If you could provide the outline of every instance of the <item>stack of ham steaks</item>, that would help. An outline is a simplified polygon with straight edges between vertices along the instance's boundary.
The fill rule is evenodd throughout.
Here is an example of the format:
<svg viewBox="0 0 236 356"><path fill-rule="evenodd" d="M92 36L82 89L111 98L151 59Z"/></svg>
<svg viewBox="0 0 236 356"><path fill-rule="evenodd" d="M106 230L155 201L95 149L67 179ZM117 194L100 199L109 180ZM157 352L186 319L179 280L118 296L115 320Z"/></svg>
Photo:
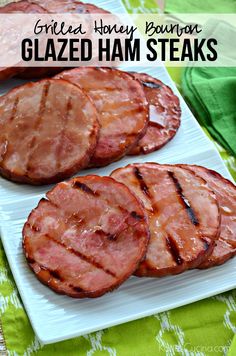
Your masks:
<svg viewBox="0 0 236 356"><path fill-rule="evenodd" d="M182 165L160 165L156 163L130 164L113 171L109 177L102 177L94 175L79 177L58 184L46 194L29 216L23 228L23 247L27 262L39 280L58 293L78 298L101 296L117 287L133 274L140 277L161 277L178 274L193 268L207 268L219 265L235 255L236 251L236 186L216 172L200 166Z"/></svg>
<svg viewBox="0 0 236 356"><path fill-rule="evenodd" d="M147 154L159 149L169 142L175 135L180 125L181 119L181 110L179 100L169 87L157 79L143 73L129 73L112 68L83 67L62 71L62 68L19 68L0 68L0 80L7 80L12 77L18 77L29 80L43 78L37 82L25 84L15 88L0 98L0 174L9 180L36 185L55 183L68 178L85 168L105 166L127 155ZM0 14L19 13L57 13L104 14L109 12L94 5L73 0L23 0L10 3L0 8Z"/></svg>
<svg viewBox="0 0 236 356"><path fill-rule="evenodd" d="M0 7L0 14L15 14L19 13L26 14L43 14L47 13L58 14L66 13L85 14L109 14L109 12L103 9L92 4L85 3L75 0L33 0L35 1L27 0L18 1L9 3L4 6ZM54 67L49 68L43 67L38 68L32 67L17 67L9 68L11 67L1 68L0 66L0 82L16 76L23 79L42 78L49 75L53 75L60 71L61 69Z"/></svg>
<svg viewBox="0 0 236 356"><path fill-rule="evenodd" d="M36 185L55 183L70 177L82 169L92 167L101 167L118 160L128 154L145 154L159 149L174 137L180 124L181 111L178 97L173 94L172 90L160 81L145 74L135 73L128 73L114 68L80 67L59 73L53 78L27 83L12 90L0 98L0 174L10 180Z"/></svg>

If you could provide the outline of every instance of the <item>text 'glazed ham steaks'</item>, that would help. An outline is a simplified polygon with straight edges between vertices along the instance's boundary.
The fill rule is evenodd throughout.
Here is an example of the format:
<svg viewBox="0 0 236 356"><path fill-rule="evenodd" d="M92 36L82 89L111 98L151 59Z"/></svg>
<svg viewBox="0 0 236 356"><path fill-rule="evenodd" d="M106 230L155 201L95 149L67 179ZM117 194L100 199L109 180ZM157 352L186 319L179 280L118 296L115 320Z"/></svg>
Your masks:
<svg viewBox="0 0 236 356"><path fill-rule="evenodd" d="M207 260L202 263L198 268L207 268L219 265L225 262L236 254L236 188L234 184L220 175L220 174L216 172L203 167L197 166L187 165L189 166L182 165L182 166L191 170L204 179L205 179L209 186L215 193L218 201L221 214L221 226L219 239L216 242L216 244L212 253Z"/></svg>
<svg viewBox="0 0 236 356"><path fill-rule="evenodd" d="M103 166L108 164L121 158L133 148L146 131L149 117L147 101L141 84L127 73L115 69L107 68L103 68L81 67L58 74L55 78L62 78L80 86L90 96L94 103L99 114L98 118L100 125L100 130L98 144L89 166Z"/></svg>
<svg viewBox="0 0 236 356"><path fill-rule="evenodd" d="M11 180L35 184L41 184L52 183L70 176L87 165L95 148L99 129L96 110L93 104L86 94L82 92L80 88L66 81L60 80L43 80L36 83L28 83L22 86L15 88L0 98L0 173L5 177Z"/></svg>
<svg viewBox="0 0 236 356"><path fill-rule="evenodd" d="M47 199L42 199L36 208L31 213L23 229L23 246L27 261L39 280L57 292L78 298L89 297L97 297L117 287L133 273L145 254L149 237L149 233L143 207L127 187L108 177L87 176L85 177L78 177L67 182L60 183L47 194Z"/></svg>
<svg viewBox="0 0 236 356"><path fill-rule="evenodd" d="M150 153L159 149L171 140L175 135L180 125L181 111L179 100L178 98L169 87L159 80L143 73L132 73L132 75L142 83L147 100L149 104L149 117L150 119L146 133L129 154L131 155L146 154Z"/></svg>
<svg viewBox="0 0 236 356"><path fill-rule="evenodd" d="M147 164L133 164L115 171L110 175L118 181L127 185L130 189L143 203L148 213L150 233L150 240L145 260L140 265L135 274L139 276L164 276L170 274L176 274L182 272L187 269L196 267L212 252L215 242L218 237L220 226L220 215L218 205L215 194L209 189L205 181L188 170L170 165L160 165L153 163Z"/></svg>

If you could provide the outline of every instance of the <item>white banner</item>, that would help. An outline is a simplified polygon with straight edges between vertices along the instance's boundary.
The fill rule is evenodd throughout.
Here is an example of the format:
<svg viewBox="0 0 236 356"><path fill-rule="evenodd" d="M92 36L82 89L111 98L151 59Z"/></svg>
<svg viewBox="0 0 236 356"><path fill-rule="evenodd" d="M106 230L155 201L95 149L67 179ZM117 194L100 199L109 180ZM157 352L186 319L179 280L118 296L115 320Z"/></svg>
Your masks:
<svg viewBox="0 0 236 356"><path fill-rule="evenodd" d="M226 14L170 14L166 15L154 14L127 15L123 14L108 15L74 14L0 14L0 42L1 48L0 67L10 67L14 66L21 67L63 67L86 66L115 66L119 64L134 66L157 66L160 62L164 62L166 66L185 66L190 62L197 66L236 66L236 56L235 52L236 44L236 15Z"/></svg>

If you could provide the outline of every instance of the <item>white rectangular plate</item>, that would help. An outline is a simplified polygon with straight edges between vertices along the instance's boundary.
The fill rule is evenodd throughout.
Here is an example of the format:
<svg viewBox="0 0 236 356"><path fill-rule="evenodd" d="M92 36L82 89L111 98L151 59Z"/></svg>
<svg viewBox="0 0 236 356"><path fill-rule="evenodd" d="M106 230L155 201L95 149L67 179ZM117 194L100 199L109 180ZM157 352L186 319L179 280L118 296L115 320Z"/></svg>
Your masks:
<svg viewBox="0 0 236 356"><path fill-rule="evenodd" d="M7 257L23 302L35 332L42 343L51 343L67 339L167 310L193 302L219 293L234 288L236 284L236 259L230 261L224 265L204 271L196 270L189 271L181 275L159 279L132 277L117 290L98 299L75 300L65 296L58 295L40 283L29 269L22 253L21 238L22 227L32 208L36 206L39 200L50 187L34 187L12 183L0 178L0 206L1 236ZM136 157L126 157L118 162L104 168L94 170L89 172L101 175L109 175L112 170L133 162L186 163L198 164L214 169L226 177L231 179L229 174L215 148L205 135L187 107L170 78L164 67L156 68L138 68L138 71L148 73L158 78L171 87L180 98L182 110L182 124L175 138L162 149L149 155ZM96 4L117 13L124 11L121 4L116 0L104 1L96 1ZM8 86L1 87L1 94L18 83L12 80ZM86 174L86 171L80 173Z"/></svg>

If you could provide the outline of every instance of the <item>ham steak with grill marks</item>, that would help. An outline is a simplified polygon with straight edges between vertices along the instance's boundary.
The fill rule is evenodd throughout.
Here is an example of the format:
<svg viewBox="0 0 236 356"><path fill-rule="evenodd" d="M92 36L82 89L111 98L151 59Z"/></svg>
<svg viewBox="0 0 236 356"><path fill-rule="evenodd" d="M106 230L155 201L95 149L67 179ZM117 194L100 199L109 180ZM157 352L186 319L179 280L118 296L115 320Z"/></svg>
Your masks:
<svg viewBox="0 0 236 356"><path fill-rule="evenodd" d="M109 14L109 12L92 4L83 3L79 1L69 0L36 0L32 3L36 3L42 6L50 13L68 13L81 14L81 15L85 14L89 15L90 14ZM62 71L62 68L50 67L52 68L43 67L39 68L29 67L24 72L19 74L18 77L22 79L42 78L48 76L52 76ZM89 20L86 22L89 23Z"/></svg>
<svg viewBox="0 0 236 356"><path fill-rule="evenodd" d="M55 182L71 176L81 169L87 166L96 146L99 128L97 120L97 111L88 96L78 87L66 81L50 79L52 80L42 80L36 83L29 83L13 89L5 95L0 98L0 173L11 180L33 184L46 184Z"/></svg>
<svg viewBox="0 0 236 356"><path fill-rule="evenodd" d="M145 135L129 153L130 155L147 154L157 150L164 146L167 143L174 137L180 125L181 111L179 100L178 98L169 87L159 80L143 73L133 73L133 76L142 83L149 106L149 113L150 121Z"/></svg>
<svg viewBox="0 0 236 356"><path fill-rule="evenodd" d="M205 179L209 186L215 193L219 204L221 215L221 223L220 234L219 238L216 242L216 244L212 253L198 268L207 268L223 264L225 262L236 254L236 188L234 184L220 175L220 174L212 170L207 169L207 168L194 165L180 165L185 168L189 169L204 179Z"/></svg>
<svg viewBox="0 0 236 356"><path fill-rule="evenodd" d="M114 179L127 185L134 194L141 200L145 207L149 218L150 240L145 260L140 265L135 274L139 276L164 276L170 274L176 274L197 266L212 252L215 242L218 237L220 229L220 216L219 209L215 194L209 188L204 180L188 170L172 165L160 165L153 163L146 163L144 164L133 164L126 167L115 170L111 175Z"/></svg>
<svg viewBox="0 0 236 356"><path fill-rule="evenodd" d="M149 117L148 112L148 106L142 86L139 81L135 79L129 74L119 70L110 68L102 68L82 67L60 73L54 78L61 78L80 86L90 96L94 103L99 114L98 119L101 127L100 130L98 143L94 154L90 162L90 166L104 166L123 157L127 153L136 145L138 141L146 132Z"/></svg>
<svg viewBox="0 0 236 356"><path fill-rule="evenodd" d="M9 3L2 7L0 7L0 14L19 13L47 13L47 11L39 4L34 4L24 0L22 0L23 1ZM21 75L26 69L22 67L6 67L4 68L0 68L0 81L6 80L12 77L17 75ZM30 73L35 75L35 69L29 68ZM45 74L45 67L43 70ZM32 76L31 74L30 79Z"/></svg>
<svg viewBox="0 0 236 356"><path fill-rule="evenodd" d="M36 208L31 213L23 229L23 247L28 263L40 281L59 293L79 298L88 297L97 297L117 287L133 273L144 256L146 251L149 237L149 232L144 210L141 204L126 186L108 177L87 176L85 177L78 177L67 182L60 183L47 194L47 199L42 199Z"/></svg>

